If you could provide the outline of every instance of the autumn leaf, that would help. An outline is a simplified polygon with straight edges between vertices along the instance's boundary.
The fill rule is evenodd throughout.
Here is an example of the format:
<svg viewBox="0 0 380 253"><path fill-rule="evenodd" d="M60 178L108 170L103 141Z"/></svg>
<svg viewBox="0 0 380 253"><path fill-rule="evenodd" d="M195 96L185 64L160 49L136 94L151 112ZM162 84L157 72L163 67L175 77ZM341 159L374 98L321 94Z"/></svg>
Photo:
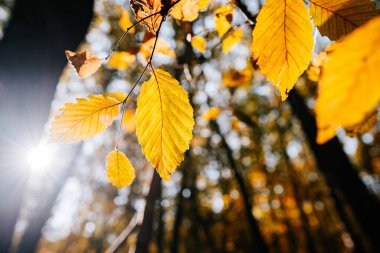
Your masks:
<svg viewBox="0 0 380 253"><path fill-rule="evenodd" d="M134 109L126 109L124 113L124 114L122 122L122 126L125 131L129 133L131 133L135 131L136 129L135 111Z"/></svg>
<svg viewBox="0 0 380 253"><path fill-rule="evenodd" d="M143 152L149 161L157 170L160 175L164 180L169 181L171 175L184 158L183 153L189 148L189 144L192 138L192 132L194 124L193 111L188 98L186 90L182 88L177 80L173 78L170 74L160 69L156 69L149 80L143 83L137 103L136 117L137 127L137 134L138 140L142 147Z"/></svg>
<svg viewBox="0 0 380 253"><path fill-rule="evenodd" d="M176 19L182 21L192 22L198 18L200 10L201 11L202 11L207 8L208 4L209 4L210 0L181 0L177 5L173 7L171 11L171 15Z"/></svg>
<svg viewBox="0 0 380 253"><path fill-rule="evenodd" d="M319 93L317 98L315 107L318 129L317 143L324 143L335 135L337 128L342 127L349 128L363 121L374 109L378 105L380 98L380 77L379 73L380 59L380 51L377 49L380 44L380 17L377 17L345 37L340 43L335 46L333 51L323 66L322 76L319 85Z"/></svg>
<svg viewBox="0 0 380 253"><path fill-rule="evenodd" d="M289 92L293 87L299 77L306 69L312 57L313 43L312 26L309 18L309 14L303 0L267 0L258 16L256 26L253 32L253 44L252 46L254 58L258 60L258 64L262 73L264 73L267 77L280 91L283 101L287 98Z"/></svg>
<svg viewBox="0 0 380 253"><path fill-rule="evenodd" d="M347 135L351 137L359 136L367 132L376 125L378 117L378 112L376 108L374 111L365 115L364 119L360 122L352 126L348 127L347 127L344 129Z"/></svg>
<svg viewBox="0 0 380 253"><path fill-rule="evenodd" d="M313 59L312 60L309 68L307 71L308 78L312 81L317 82L321 79L320 78L322 72L322 68L325 61L328 60L329 55L333 52L334 48L339 42L334 42L327 47L325 51L321 52Z"/></svg>
<svg viewBox="0 0 380 253"><path fill-rule="evenodd" d="M158 13L164 9L169 15L169 10L172 5L177 1L175 0L168 0L164 1L160 0L130 0L130 5L135 14L137 21L141 21L141 24L146 25L147 29L155 35L160 25L163 20L163 13ZM143 19L151 15L152 16L144 20Z"/></svg>
<svg viewBox="0 0 380 253"><path fill-rule="evenodd" d="M200 52L203 53L206 51L207 44L205 38L204 38L201 36L193 36L191 40L191 45Z"/></svg>
<svg viewBox="0 0 380 253"><path fill-rule="evenodd" d="M220 114L221 113L221 109L217 107L212 107L210 108L202 114L201 118L205 121L209 121L216 120Z"/></svg>
<svg viewBox="0 0 380 253"><path fill-rule="evenodd" d="M82 51L77 53L67 50L66 49L65 53L68 60L74 67L78 75L79 76L83 78L90 76L96 72L99 68L101 66L102 60L100 59L95 55L93 55L85 51Z"/></svg>
<svg viewBox="0 0 380 253"><path fill-rule="evenodd" d="M370 0L310 0L310 12L313 18L315 26L317 27L322 35L327 36L332 40L336 40L348 34L356 28L374 17L376 17L378 14L374 5Z"/></svg>
<svg viewBox="0 0 380 253"><path fill-rule="evenodd" d="M162 54L172 58L176 57L175 56L175 52L166 41L163 40L158 38L155 50L155 54ZM153 49L154 44L155 40L155 37L153 37L143 43L140 48L139 52L144 58L144 59L148 60Z"/></svg>
<svg viewBox="0 0 380 253"><path fill-rule="evenodd" d="M224 54L228 54L233 47L238 43L239 43L243 35L243 33L242 29L239 28L230 33L223 41L222 44L222 50Z"/></svg>
<svg viewBox="0 0 380 253"><path fill-rule="evenodd" d="M129 12L120 8L120 17L118 23L119 27L125 32L128 28L132 26L134 24L131 21ZM128 31L133 33L135 29L134 30L134 27Z"/></svg>
<svg viewBox="0 0 380 253"><path fill-rule="evenodd" d="M223 83L228 87L236 87L249 83L252 79L253 74L253 70L251 66L249 66L244 69L245 70L240 71L233 69L232 69L227 72L223 74Z"/></svg>
<svg viewBox="0 0 380 253"><path fill-rule="evenodd" d="M136 60L136 56L128 52L117 52L113 54L112 54L109 60L108 65L113 68L119 70L126 70L130 64Z"/></svg>
<svg viewBox="0 0 380 253"><path fill-rule="evenodd" d="M49 135L51 141L57 141L66 143L88 139L104 131L107 127L111 125L113 121L118 115L120 102L110 97L106 97L102 95L96 95L94 96L89 96L88 100L81 98L77 98L77 103L66 103L61 110L63 114L56 117L52 122Z"/></svg>
<svg viewBox="0 0 380 253"><path fill-rule="evenodd" d="M123 102L125 99L127 95L126 93L122 92L108 92L104 95L107 97L110 97L115 99L120 102Z"/></svg>
<svg viewBox="0 0 380 253"><path fill-rule="evenodd" d="M229 5L225 5L220 7L216 10L214 17L216 28L215 28L217 32L219 37L222 37L231 27L231 23L233 19L234 14L233 9L233 7Z"/></svg>
<svg viewBox="0 0 380 253"><path fill-rule="evenodd" d="M122 188L132 183L135 177L135 170L131 163L124 153L116 149L110 152L107 156L107 161L106 168L107 166L106 174L109 181L115 186L119 188Z"/></svg>

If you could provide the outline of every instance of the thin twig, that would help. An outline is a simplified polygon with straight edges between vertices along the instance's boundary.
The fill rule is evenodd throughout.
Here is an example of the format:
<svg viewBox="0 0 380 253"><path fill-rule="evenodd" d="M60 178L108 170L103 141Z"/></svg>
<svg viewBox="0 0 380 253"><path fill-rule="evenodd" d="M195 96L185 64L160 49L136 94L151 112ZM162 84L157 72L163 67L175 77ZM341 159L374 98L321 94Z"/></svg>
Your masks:
<svg viewBox="0 0 380 253"><path fill-rule="evenodd" d="M126 30L119 39L113 48L105 59L106 60L114 53L130 30L138 24L149 18L161 13L161 11L154 13L147 16L138 21L126 29Z"/></svg>
<svg viewBox="0 0 380 253"><path fill-rule="evenodd" d="M138 216L136 212L134 215L127 226L126 227L112 243L105 252L106 253L114 253L126 239L136 227L138 223L137 220L138 222L137 216Z"/></svg>

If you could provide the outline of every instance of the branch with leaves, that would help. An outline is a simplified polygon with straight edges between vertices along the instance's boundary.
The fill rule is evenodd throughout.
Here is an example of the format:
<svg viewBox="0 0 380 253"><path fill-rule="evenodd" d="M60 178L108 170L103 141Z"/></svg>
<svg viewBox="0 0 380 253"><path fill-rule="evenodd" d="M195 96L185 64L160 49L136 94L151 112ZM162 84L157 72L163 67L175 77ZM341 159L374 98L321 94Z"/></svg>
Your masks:
<svg viewBox="0 0 380 253"><path fill-rule="evenodd" d="M240 25L233 25L235 10L247 19L245 23L255 26L252 32L252 55L260 70L279 90L284 101L298 79L308 67L312 58L314 43L312 16L316 27L323 34L334 40L339 39L320 66L321 72L319 91L315 108L319 130L317 139L320 144L332 138L339 127L350 128L365 121L378 105L380 94L377 83L379 79L376 70L380 60L378 50L380 19L374 5L368 0L353 1L343 0L338 4L334 1L311 0L308 6L301 0L267 0L258 15L250 18L240 0L235 4L221 5L214 13L215 29L222 44L222 50L226 55L244 36ZM104 131L121 114L120 126L124 117L126 103L148 68L151 70L151 78L142 84L141 91L137 101L136 120L137 136L146 157L163 179L168 180L183 159L183 154L189 147L194 124L193 113L187 93L169 73L161 69L154 69L152 60L157 46L162 25L170 15L179 21L191 22L197 19L200 12L205 11L210 0L156 0L152 1L138 0L130 0L131 8L135 14L137 22L127 27L122 35L106 58L111 60L113 55L127 34L138 24L144 25L155 37L146 65L128 94L121 96L95 95L85 99L78 99L76 104L68 103L61 110L63 114L56 117L52 124L50 135L52 141L68 142L86 140ZM115 186L122 187L129 184L134 176L134 168L127 158L119 149L119 141L121 130L119 126L114 154L108 156L107 176ZM81 77L86 77L94 73L102 65L102 59L87 52L72 53L68 51L67 56ZM201 54L207 50L206 41L201 35L192 36L192 44ZM365 103L360 99L367 97ZM361 75L366 70L368 75ZM345 116L350 113L350 117Z"/></svg>

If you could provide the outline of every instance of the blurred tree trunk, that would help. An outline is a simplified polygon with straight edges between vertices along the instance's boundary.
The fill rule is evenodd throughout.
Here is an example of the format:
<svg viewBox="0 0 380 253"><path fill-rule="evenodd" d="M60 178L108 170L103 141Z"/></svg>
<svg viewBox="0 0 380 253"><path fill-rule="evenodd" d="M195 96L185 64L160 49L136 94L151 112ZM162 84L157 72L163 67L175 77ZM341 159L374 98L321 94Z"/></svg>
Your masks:
<svg viewBox="0 0 380 253"><path fill-rule="evenodd" d="M136 246L135 253L146 253L148 252L152 234L154 218L154 211L156 204L161 205L156 201L159 200L161 192L161 179L159 175L155 169L150 187L149 192L145 200L145 207L143 219L141 226L138 232Z"/></svg>
<svg viewBox="0 0 380 253"><path fill-rule="evenodd" d="M5 35L0 44L0 123L1 130L0 137L0 238L0 252L8 252L10 247L15 224L18 216L29 173L24 162L28 146L36 145L41 136L44 125L48 118L51 103L59 77L66 62L64 54L64 49L75 49L83 39L92 17L93 0L83 0L79 1L73 0L58 1L42 0L31 1L27 0L16 0L10 24L5 31Z"/></svg>
<svg viewBox="0 0 380 253"><path fill-rule="evenodd" d="M351 209L355 219L359 224L360 228L368 238L375 252L380 252L380 233L377 231L380 226L380 220L379 216L380 210L380 203L364 184L359 175L350 162L339 141L336 137L321 146L316 143L317 128L315 119L307 107L302 97L294 90L290 94L288 100L296 116L300 121L308 141L317 161L319 169L324 175L328 184L332 191L332 195L337 205L342 207L345 205L339 197L341 194ZM351 228L350 231L355 231L355 228ZM346 220L346 225L351 225Z"/></svg>

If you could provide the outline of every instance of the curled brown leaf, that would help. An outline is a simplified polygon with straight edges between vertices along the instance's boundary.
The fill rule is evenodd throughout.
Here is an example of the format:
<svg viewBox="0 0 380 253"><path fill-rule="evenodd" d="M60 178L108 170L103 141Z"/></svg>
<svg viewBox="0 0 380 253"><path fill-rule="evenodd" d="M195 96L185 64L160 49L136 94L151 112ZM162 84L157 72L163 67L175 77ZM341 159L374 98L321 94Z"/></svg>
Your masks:
<svg viewBox="0 0 380 253"><path fill-rule="evenodd" d="M97 57L99 56L93 55L85 51L81 51L76 53L68 50L66 50L65 53L68 60L74 67L78 75L79 76L83 78L90 76L96 72L99 68L101 66L102 60Z"/></svg>

